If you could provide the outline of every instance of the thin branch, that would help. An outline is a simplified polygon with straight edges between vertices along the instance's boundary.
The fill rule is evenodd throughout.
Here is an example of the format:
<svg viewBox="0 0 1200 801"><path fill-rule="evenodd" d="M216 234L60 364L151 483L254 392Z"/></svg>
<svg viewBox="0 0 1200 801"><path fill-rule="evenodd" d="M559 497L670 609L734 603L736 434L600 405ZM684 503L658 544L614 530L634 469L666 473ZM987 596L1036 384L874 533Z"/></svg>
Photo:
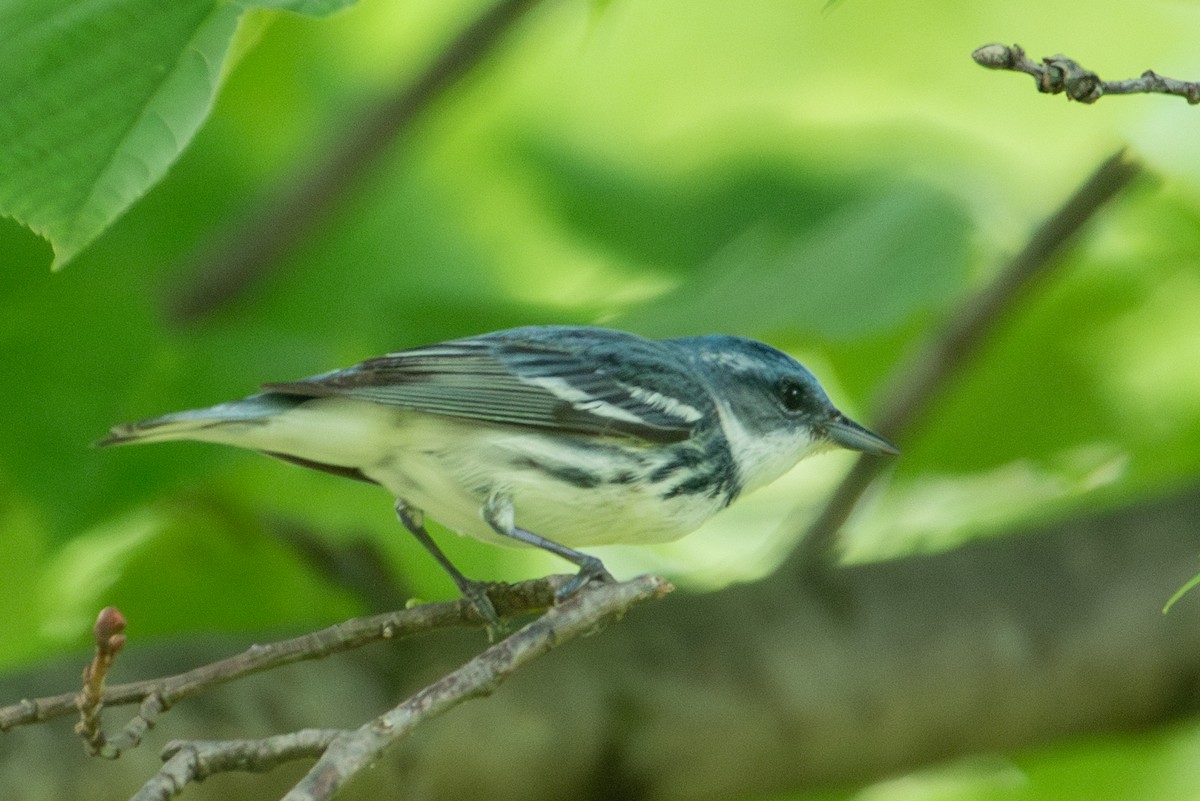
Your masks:
<svg viewBox="0 0 1200 801"><path fill-rule="evenodd" d="M175 290L167 301L169 318L180 324L195 323L225 306L265 279L314 226L323 220L374 164L379 156L397 137L408 131L438 98L486 58L537 0L500 0L467 26L421 74L375 108L351 120L334 140L337 144L306 172L284 187L192 256L183 271L190 283Z"/></svg>
<svg viewBox="0 0 1200 801"><path fill-rule="evenodd" d="M1128 159L1123 149L1106 159L1061 207L1041 224L1024 247L983 289L963 303L944 327L894 370L872 428L894 441L903 441L905 434L919 424L941 394L945 393L986 342L1038 282L1045 282L1059 262L1055 257L1066 247L1081 228L1143 171L1139 162ZM834 559L836 536L860 498L888 462L879 457L862 455L834 492L781 572L789 575L821 573Z"/></svg>
<svg viewBox="0 0 1200 801"><path fill-rule="evenodd" d="M1149 69L1136 78L1113 81L1101 80L1097 74L1084 68L1074 60L1062 55L1043 58L1041 64L1029 59L1022 47L1016 44L1008 46L992 42L977 49L971 54L976 63L986 68L1022 72L1034 77L1039 92L1053 94L1065 93L1069 99L1088 104L1095 103L1101 96L1143 93L1153 93L1182 96L1191 104L1200 104L1200 82L1183 81L1159 75Z"/></svg>
<svg viewBox="0 0 1200 801"><path fill-rule="evenodd" d="M284 797L284 801L321 801L335 797L347 780L378 759L383 751L424 722L469 699L488 695L519 667L576 637L592 633L609 621L620 617L635 604L663 596L673 588L658 576L642 576L625 583L589 585L569 600L557 605L513 635L491 647L384 714L354 730L308 730L261 740L171 742L165 750L166 765L135 795L133 801L164 801L179 793L185 785L221 771L242 770L264 771L291 760L320 756L310 772Z"/></svg>
<svg viewBox="0 0 1200 801"><path fill-rule="evenodd" d="M484 623L471 603L459 601L426 604L404 610L350 620L310 634L270 644L253 646L241 654L173 676L103 687L101 700L86 701L87 708L133 704L143 705L130 726L142 731L151 726L159 713L180 700L242 677L296 662L321 658L383 640L398 639L433 630L454 627L482 627ZM499 615L507 617L543 610L553 605L555 592L573 577L552 576L513 585L489 584L488 594ZM80 696L89 693L86 688L83 693L69 693L23 701L17 704L0 708L0 733L16 726L41 722L85 708Z"/></svg>
<svg viewBox="0 0 1200 801"><path fill-rule="evenodd" d="M255 740L196 741L171 741L163 750L164 766L133 796L133 801L165 801L180 793L190 783L198 782L218 773L236 771L266 772L289 761L318 758L343 731L336 729L305 729L294 732Z"/></svg>

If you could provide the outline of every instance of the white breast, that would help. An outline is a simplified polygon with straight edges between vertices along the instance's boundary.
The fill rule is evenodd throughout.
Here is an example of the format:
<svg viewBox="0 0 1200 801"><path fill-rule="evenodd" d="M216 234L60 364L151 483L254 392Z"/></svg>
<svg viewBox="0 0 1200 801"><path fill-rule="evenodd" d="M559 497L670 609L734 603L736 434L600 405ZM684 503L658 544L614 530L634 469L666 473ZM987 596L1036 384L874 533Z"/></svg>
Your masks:
<svg viewBox="0 0 1200 801"><path fill-rule="evenodd" d="M432 518L455 531L489 542L515 543L497 534L483 521L480 510L494 492L512 500L516 525L570 547L619 543L649 543L675 540L691 532L721 508L721 500L686 495L663 500L655 489L634 484L603 483L585 488L552 476L537 467L543 464L569 464L578 459L578 450L556 444L553 438L533 436L524 431L492 426L470 426L425 415L413 415L403 426L395 447L384 462L363 468L363 472L415 507L421 508Z"/></svg>

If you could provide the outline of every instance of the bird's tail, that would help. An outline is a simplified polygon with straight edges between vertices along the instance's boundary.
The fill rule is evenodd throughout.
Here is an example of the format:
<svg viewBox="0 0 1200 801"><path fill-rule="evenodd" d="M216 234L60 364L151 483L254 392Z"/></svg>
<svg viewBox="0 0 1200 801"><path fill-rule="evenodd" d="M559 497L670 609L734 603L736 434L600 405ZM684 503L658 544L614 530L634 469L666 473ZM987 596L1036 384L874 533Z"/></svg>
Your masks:
<svg viewBox="0 0 1200 801"><path fill-rule="evenodd" d="M96 446L105 446L178 440L197 440L226 441L227 437L221 435L220 429L253 427L262 424L306 400L300 396L268 392L207 408L184 411L114 426L106 437L97 442Z"/></svg>

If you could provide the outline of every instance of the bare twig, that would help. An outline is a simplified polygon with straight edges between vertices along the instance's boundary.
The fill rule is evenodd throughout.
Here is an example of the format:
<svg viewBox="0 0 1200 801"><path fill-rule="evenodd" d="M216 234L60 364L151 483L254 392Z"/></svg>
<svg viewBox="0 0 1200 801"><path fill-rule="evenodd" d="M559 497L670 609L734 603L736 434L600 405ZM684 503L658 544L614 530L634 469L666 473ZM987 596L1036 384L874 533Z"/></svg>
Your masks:
<svg viewBox="0 0 1200 801"><path fill-rule="evenodd" d="M484 623L471 603L462 600L421 605L410 609L350 620L311 634L266 645L256 645L238 655L173 676L99 688L100 697L85 703L97 713L100 705L113 706L137 703L142 705L138 715L130 725L143 731L151 725L159 713L180 700L244 676L300 661L320 658L376 642L449 627L481 627ZM489 586L488 594L499 615L506 617L542 610L552 605L555 592L572 577L553 576L512 585L494 584ZM46 721L85 707L78 693L69 693L24 701L0 709L0 733L16 726Z"/></svg>
<svg viewBox="0 0 1200 801"><path fill-rule="evenodd" d="M167 744L162 754L165 764L134 796L132 801L165 801L180 793L187 784L201 781L217 773L236 771L266 772L288 761L319 758L342 731L337 729L306 729L286 734L253 740L201 741L173 741Z"/></svg>
<svg viewBox="0 0 1200 801"><path fill-rule="evenodd" d="M1114 81L1106 81L1068 57L1061 55L1043 58L1040 64L1028 58L1023 48L1016 44L1009 46L993 43L977 48L971 55L977 64L992 69L1022 72L1033 77L1040 92L1054 94L1065 93L1069 99L1090 105L1105 95L1155 93L1182 96L1191 104L1200 104L1200 82L1183 81L1162 76L1148 69L1137 78Z"/></svg>
<svg viewBox="0 0 1200 801"><path fill-rule="evenodd" d="M337 144L306 172L293 180L191 257L183 271L190 283L175 290L167 300L169 318L181 324L196 322L224 306L264 279L314 226L330 213L395 138L408 130L437 98L491 54L524 13L534 6L538 0L500 0L464 29L415 80L362 116L353 118L333 141Z"/></svg>
<svg viewBox="0 0 1200 801"><path fill-rule="evenodd" d="M1073 195L1035 231L1023 249L979 292L966 300L943 328L894 370L872 427L888 438L902 442L904 435L923 420L938 396L946 391L986 341L1038 281L1044 282L1058 263L1055 258L1085 224L1141 173L1141 165L1121 151L1107 158ZM862 455L834 492L781 572L790 575L820 573L834 558L836 535L863 493L887 463L883 458Z"/></svg>
<svg viewBox="0 0 1200 801"><path fill-rule="evenodd" d="M488 649L386 713L354 730L308 730L257 741L199 742L171 742L164 751L165 765L134 797L133 801L165 801L179 792L188 783L225 770L268 770L287 761L320 755L318 761L300 783L285 796L284 801L319 801L335 797L347 780L377 759L383 751L421 723L471 698L488 695L515 670L557 646L594 631L638 603L662 596L671 590L671 585L657 576L643 576L625 583L589 585L569 600L554 607L516 633Z"/></svg>

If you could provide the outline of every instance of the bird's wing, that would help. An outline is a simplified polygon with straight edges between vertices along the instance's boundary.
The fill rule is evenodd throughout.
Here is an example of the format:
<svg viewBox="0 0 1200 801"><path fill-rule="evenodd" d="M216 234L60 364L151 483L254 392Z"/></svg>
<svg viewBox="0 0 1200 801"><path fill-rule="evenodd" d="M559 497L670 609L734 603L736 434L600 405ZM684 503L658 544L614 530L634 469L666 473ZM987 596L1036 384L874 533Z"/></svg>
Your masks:
<svg viewBox="0 0 1200 801"><path fill-rule="evenodd" d="M378 357L345 369L298 381L263 385L268 391L311 397L342 396L457 418L581 434L633 437L657 444L687 440L708 404L706 390L679 367L677 359L666 361L654 350L663 344L631 336L613 342L610 333L598 334L592 329L562 329L556 336L538 335L539 328L518 330L442 343ZM666 391L649 389L644 378Z"/></svg>

